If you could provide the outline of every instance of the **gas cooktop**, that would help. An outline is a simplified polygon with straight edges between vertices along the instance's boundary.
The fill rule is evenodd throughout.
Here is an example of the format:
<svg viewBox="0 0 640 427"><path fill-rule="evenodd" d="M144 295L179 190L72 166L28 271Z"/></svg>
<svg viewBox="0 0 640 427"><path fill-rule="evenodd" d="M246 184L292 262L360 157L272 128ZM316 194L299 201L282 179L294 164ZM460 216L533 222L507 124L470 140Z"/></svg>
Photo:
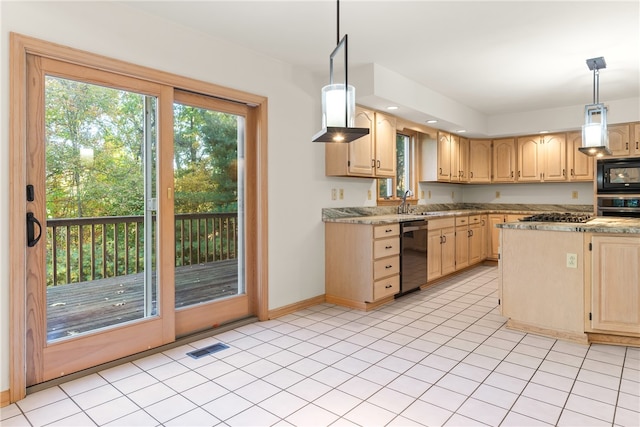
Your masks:
<svg viewBox="0 0 640 427"><path fill-rule="evenodd" d="M593 215L589 213L558 213L553 212L549 213L543 213L537 214L520 219L520 221L553 222L576 223L584 223L592 219Z"/></svg>

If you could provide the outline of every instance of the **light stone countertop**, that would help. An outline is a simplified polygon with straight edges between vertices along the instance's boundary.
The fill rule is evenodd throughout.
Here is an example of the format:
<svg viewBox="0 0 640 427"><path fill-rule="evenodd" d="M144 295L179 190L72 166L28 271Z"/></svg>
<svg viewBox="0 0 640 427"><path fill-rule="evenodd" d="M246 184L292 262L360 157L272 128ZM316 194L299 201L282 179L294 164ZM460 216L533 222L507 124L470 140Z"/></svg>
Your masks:
<svg viewBox="0 0 640 427"><path fill-rule="evenodd" d="M592 233L636 234L640 234L640 218L601 217L596 217L585 223L565 223L543 222L512 222L496 224L496 227L504 229L538 230Z"/></svg>

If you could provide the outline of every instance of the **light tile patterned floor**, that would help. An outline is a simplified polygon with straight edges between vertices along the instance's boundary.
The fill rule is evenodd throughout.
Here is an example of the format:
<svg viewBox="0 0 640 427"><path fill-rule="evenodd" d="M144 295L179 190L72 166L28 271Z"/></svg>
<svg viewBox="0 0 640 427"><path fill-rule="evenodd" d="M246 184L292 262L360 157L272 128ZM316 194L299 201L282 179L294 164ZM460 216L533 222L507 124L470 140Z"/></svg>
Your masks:
<svg viewBox="0 0 640 427"><path fill-rule="evenodd" d="M246 325L210 338L138 360L29 395L25 400L1 409L1 426L80 426L99 425L122 426L248 426L277 425L314 426L502 425L507 426L550 425L576 426L599 425L640 426L640 348L602 345L585 346L505 329L497 308L497 268L480 266L429 289L405 297L369 313L323 304L271 321ZM196 360L185 353L217 342L225 342L231 348Z"/></svg>

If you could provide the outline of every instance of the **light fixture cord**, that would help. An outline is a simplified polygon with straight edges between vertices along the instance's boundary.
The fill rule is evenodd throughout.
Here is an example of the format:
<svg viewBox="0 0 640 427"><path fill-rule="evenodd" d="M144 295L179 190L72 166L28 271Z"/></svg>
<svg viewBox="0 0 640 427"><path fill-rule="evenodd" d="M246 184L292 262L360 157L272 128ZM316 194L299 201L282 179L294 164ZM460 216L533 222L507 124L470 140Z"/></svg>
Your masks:
<svg viewBox="0 0 640 427"><path fill-rule="evenodd" d="M340 42L340 0L337 0L337 33L336 44L337 46Z"/></svg>
<svg viewBox="0 0 640 427"><path fill-rule="evenodd" d="M594 104L598 104L599 102L599 69L595 67L594 72L594 93L593 91Z"/></svg>

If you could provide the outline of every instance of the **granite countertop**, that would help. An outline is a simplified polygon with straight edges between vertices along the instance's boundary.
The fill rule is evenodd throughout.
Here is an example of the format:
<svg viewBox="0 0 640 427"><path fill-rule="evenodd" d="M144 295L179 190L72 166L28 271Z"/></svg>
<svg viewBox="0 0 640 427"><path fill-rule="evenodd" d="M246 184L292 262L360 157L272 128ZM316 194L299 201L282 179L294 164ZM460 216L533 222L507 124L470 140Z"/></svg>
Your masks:
<svg viewBox="0 0 640 427"><path fill-rule="evenodd" d="M538 230L557 231L600 233L640 234L640 218L599 217L596 217L584 223L565 223L543 222L512 222L496 224L496 227L504 229Z"/></svg>
<svg viewBox="0 0 640 427"><path fill-rule="evenodd" d="M537 205L515 204L481 204L458 203L454 204L437 204L412 206L413 213L407 214L397 214L396 207L391 206L385 207L328 208L322 210L322 221L327 222L373 225L399 223L408 221L423 220L470 215L496 214L530 215L542 212L593 212L593 206L587 205Z"/></svg>

